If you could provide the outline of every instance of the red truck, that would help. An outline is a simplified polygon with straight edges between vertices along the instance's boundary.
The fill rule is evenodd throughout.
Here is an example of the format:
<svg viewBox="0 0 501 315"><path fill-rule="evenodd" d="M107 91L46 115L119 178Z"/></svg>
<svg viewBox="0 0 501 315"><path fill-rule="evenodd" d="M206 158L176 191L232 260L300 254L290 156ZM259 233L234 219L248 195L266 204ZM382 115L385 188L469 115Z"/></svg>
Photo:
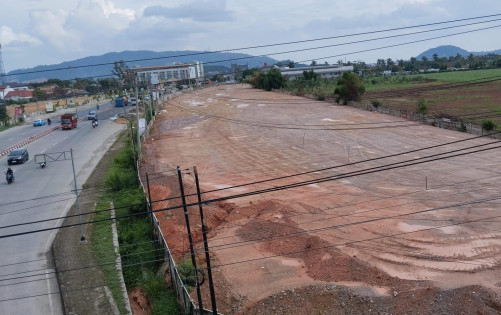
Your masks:
<svg viewBox="0 0 501 315"><path fill-rule="evenodd" d="M72 129L77 127L77 121L78 119L76 114L65 114L61 116L61 127L63 130L66 129Z"/></svg>

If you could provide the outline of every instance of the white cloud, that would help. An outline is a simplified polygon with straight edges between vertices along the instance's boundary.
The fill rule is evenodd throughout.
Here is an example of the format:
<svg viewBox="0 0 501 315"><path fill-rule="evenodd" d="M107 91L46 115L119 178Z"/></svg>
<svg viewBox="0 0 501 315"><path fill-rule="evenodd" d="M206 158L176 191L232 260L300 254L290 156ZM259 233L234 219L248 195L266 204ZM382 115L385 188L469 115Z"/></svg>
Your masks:
<svg viewBox="0 0 501 315"><path fill-rule="evenodd" d="M82 0L75 1L47 0L18 0L2 6L0 13L0 40L2 44L6 69L9 70L59 62L116 51L131 50L219 50L288 42L430 23L493 14L500 10L497 0L461 1L461 6L454 0L342 0L263 0L243 1L209 0ZM447 38L422 43L333 58L330 62L335 62L339 59L374 61L378 58L407 59L429 48L447 44L455 45L470 51L501 49L501 39L497 35L499 29L472 34ZM239 51L251 54L268 54L284 52L270 57L281 59L304 60L344 54L378 46L383 46L388 43L367 43L305 52L287 52L301 47L301 45L290 45ZM321 43L317 42L302 45L311 47L332 44L332 40ZM337 39L338 43L352 41L356 38ZM34 52L33 45L38 45Z"/></svg>
<svg viewBox="0 0 501 315"><path fill-rule="evenodd" d="M9 44L14 42L18 42L18 44L23 43L32 44L36 45L41 44L41 41L38 39L25 33L15 33L10 27L6 26L0 26L0 43L4 45L9 45Z"/></svg>
<svg viewBox="0 0 501 315"><path fill-rule="evenodd" d="M71 30L66 29L65 26L66 19L68 15L65 11L59 10L50 11L48 10L43 11L35 11L31 13L31 19L32 23L31 27L31 31L39 36L42 40L46 41L51 45L58 49L63 51L74 50L80 45L80 39L72 34Z"/></svg>
<svg viewBox="0 0 501 315"><path fill-rule="evenodd" d="M170 7L159 5L152 6L145 9L143 14L146 16L161 16L167 19L176 19L180 20L185 19L201 22L226 22L234 20L233 13L226 9L226 0L196 0L186 4L182 4L178 6Z"/></svg>
<svg viewBox="0 0 501 315"><path fill-rule="evenodd" d="M119 32L128 28L130 24L135 18L135 11L128 8L117 8L112 1L98 0L81 0L75 10L71 10L71 21L69 21L69 25L73 28L81 30L93 30L105 35L107 31Z"/></svg>

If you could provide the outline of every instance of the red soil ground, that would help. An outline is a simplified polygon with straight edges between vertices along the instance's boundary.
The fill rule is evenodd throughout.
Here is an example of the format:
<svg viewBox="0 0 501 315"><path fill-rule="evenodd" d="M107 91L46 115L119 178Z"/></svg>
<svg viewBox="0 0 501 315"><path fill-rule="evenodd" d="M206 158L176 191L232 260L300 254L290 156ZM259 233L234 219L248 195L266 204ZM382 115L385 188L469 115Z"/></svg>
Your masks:
<svg viewBox="0 0 501 315"><path fill-rule="evenodd" d="M202 205L208 233L218 309L222 314L345 314L362 313L393 314L500 314L501 281L500 268L501 248L499 212L499 149L355 176L355 172L477 145L489 146L490 139L476 139L401 155L396 154L417 149L471 138L471 135L422 125L397 118L282 94L262 91L239 85L224 85L181 95L165 104L145 142L141 173L149 175L151 191L156 210L181 205L176 166L181 167L187 202L197 202L192 166L197 165L204 201L225 198ZM168 244L178 261L189 258L189 246L182 208L156 213ZM189 207L190 222L200 264L205 265L199 211L197 207ZM207 281L202 287L203 307L211 310ZM298 183L297 187L277 188ZM191 296L197 301L195 289ZM336 179L328 177L346 175Z"/></svg>

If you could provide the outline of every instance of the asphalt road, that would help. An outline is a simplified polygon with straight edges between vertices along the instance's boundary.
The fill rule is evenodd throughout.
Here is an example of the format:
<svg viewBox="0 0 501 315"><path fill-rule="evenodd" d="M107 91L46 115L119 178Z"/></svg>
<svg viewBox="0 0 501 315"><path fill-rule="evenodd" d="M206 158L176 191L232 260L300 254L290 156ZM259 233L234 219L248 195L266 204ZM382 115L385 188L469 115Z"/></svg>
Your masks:
<svg viewBox="0 0 501 315"><path fill-rule="evenodd" d="M100 159L121 131L125 129L125 125L117 124L107 119L123 109L115 109L110 104L100 105L98 128L92 128L91 121L83 119L78 123L78 128L71 130L57 130L27 145L30 156L30 160L24 164L12 166L15 173L15 183L8 185L3 177L0 183L0 314L63 314L58 288L50 256L50 247L58 230L31 233L36 230L55 228L63 222L58 219L34 224L16 225L29 222L57 218L65 215L76 199L74 193L74 179L70 152L72 148L78 187L80 189ZM0 149L14 144L54 126L60 121L51 117L53 124L39 127L27 126L16 127L0 133ZM43 170L34 160L34 155L43 153L49 156L47 165ZM7 166L7 156L0 157L0 164L5 172ZM79 117L84 117L90 108L79 110ZM74 243L76 247L79 243L80 239L67 240ZM5 237L18 233L29 233L24 235Z"/></svg>

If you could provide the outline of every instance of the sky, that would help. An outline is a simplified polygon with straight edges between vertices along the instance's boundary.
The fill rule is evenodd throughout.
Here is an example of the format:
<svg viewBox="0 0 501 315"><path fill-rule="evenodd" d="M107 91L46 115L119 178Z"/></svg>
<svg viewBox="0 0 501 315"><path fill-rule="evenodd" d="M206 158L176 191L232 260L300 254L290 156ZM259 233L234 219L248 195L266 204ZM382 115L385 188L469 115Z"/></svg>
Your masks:
<svg viewBox="0 0 501 315"><path fill-rule="evenodd" d="M469 51L489 51L501 49L501 6L498 0L342 0L251 0L75 0L20 0L14 1L0 0L0 43L2 47L2 58L5 71L29 68L39 65L50 65L86 57L127 50L175 51L184 50L214 51L231 50L252 55L267 55L273 59L309 63L314 60L318 63L335 63L340 60L373 63L378 59L409 60L428 49L443 45L454 45ZM421 25L453 21L463 19L469 20L410 28ZM254 46L269 46L260 48L240 49ZM396 28L406 28L397 31L385 31ZM384 31L362 35L355 34Z"/></svg>

